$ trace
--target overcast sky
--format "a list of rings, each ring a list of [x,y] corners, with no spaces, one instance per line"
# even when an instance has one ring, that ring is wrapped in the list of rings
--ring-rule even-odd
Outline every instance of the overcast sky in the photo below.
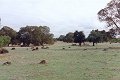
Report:
[[[50,27],[51,31],[51,33],[54,33],[55,37],[57,37],[62,34],[65,34],[69,32],[73,32],[76,30],[83,30],[86,35],[88,35],[90,31],[94,29],[98,29],[103,30],[101,29],[106,29],[106,28],[103,24],[98,21],[97,16],[97,12],[101,9],[105,7],[108,2],[110,2],[110,0],[0,0],[0,16],[2,19],[2,24],[3,26],[7,25],[16,30],[19,30],[20,27],[24,27],[27,25],[46,25]]]

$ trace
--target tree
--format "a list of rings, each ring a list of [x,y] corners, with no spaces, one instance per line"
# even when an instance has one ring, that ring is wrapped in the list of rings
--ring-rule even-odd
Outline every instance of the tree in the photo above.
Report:
[[[79,43],[80,47],[81,46],[81,42],[82,44],[85,40],[85,36],[83,32],[84,31],[77,32],[79,31],[75,31],[74,34],[74,41],[75,43]]]
[[[26,33],[21,34],[20,39],[21,42],[23,42],[23,46],[29,46],[30,42],[30,34],[28,32],[24,32]]]
[[[64,41],[65,35],[60,35],[58,39],[60,41]]]
[[[0,47],[1,47],[5,46],[9,44],[11,39],[9,36],[0,36]]]
[[[116,35],[116,30],[112,29],[111,28],[108,32],[109,35],[106,36],[108,36],[112,39],[113,38],[115,38],[117,34]]]
[[[111,30],[107,32],[105,30],[99,31],[98,29],[96,30],[92,30],[87,38],[87,39],[89,42],[93,42],[93,47],[95,42],[96,43],[107,42],[111,40],[109,39],[112,39],[114,35],[113,31],[111,32],[109,32],[114,29],[109,29]]]
[[[120,0],[111,0],[113,1],[109,2],[105,8],[100,10],[98,13],[98,17],[100,21],[102,21],[106,22],[108,27],[111,27],[116,30],[117,33],[120,34],[120,26],[119,28],[120,22]]]
[[[94,47],[96,42],[97,44],[100,40],[100,33],[99,35],[98,30],[92,30],[89,35],[87,39],[89,42],[93,42],[93,45]]]
[[[74,37],[74,33],[70,32],[68,33],[67,33],[63,40],[65,42],[69,43],[74,42],[74,38],[72,37]]]
[[[40,34],[41,40],[40,44],[43,46],[45,46],[42,44],[54,44],[54,38],[53,40],[54,34],[50,33],[50,28],[46,26],[39,26],[39,28],[41,31],[41,36]]]
[[[100,39],[99,43],[100,42],[105,42],[109,41],[110,37],[110,35],[108,34],[109,33],[104,30],[101,31],[98,31]]]
[[[5,27],[1,28],[0,33],[0,35],[5,36],[9,36],[11,38],[10,42],[11,44],[15,44],[15,43],[17,32],[11,28],[7,26],[3,26]]]
[[[54,35],[50,33],[50,28],[46,26],[28,26],[20,28],[19,32],[18,33],[18,40],[19,38],[22,44],[23,42],[23,45],[27,45],[25,44],[29,45],[31,43],[37,46],[42,45],[43,46],[45,44],[53,44],[54,42],[53,37]]]

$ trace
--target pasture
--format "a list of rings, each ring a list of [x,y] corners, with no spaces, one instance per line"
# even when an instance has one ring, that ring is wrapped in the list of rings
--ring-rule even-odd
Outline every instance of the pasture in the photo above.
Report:
[[[71,44],[70,43],[66,43],[58,42],[53,45],[49,46],[49,49],[41,49],[39,46],[39,50],[33,51],[29,48],[31,47],[25,48],[27,47],[16,47],[16,49],[15,50],[11,50],[11,47],[7,47],[5,48],[9,50],[9,53],[5,54],[0,54],[0,80],[120,80],[120,44],[118,43],[108,44],[110,43],[100,43],[93,47],[94,46],[81,46],[83,47],[75,46],[71,46]],[[45,64],[40,64],[38,63],[42,60],[46,60],[47,63]],[[7,61],[9,61],[12,63],[9,65],[2,65],[2,64]]]

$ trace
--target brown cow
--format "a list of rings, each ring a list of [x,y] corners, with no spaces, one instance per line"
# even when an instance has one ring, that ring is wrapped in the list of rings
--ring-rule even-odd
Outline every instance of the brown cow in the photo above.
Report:
[[[42,60],[39,64],[46,64],[46,60]]]
[[[10,62],[6,61],[8,62],[4,62],[3,65],[10,65],[12,63]]]

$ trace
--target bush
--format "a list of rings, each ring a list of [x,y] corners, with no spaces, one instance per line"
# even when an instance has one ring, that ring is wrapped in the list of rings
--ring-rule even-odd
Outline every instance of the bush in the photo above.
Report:
[[[120,39],[118,38],[119,39],[115,38],[113,39],[111,39],[110,42],[113,43],[120,43]]]
[[[9,44],[11,39],[9,36],[0,36],[0,47],[1,47],[5,46]]]

